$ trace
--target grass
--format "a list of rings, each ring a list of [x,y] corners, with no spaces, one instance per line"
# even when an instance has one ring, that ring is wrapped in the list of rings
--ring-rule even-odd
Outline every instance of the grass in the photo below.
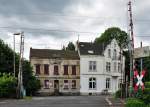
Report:
[[[32,100],[32,97],[31,96],[27,96],[22,99],[28,100]]]

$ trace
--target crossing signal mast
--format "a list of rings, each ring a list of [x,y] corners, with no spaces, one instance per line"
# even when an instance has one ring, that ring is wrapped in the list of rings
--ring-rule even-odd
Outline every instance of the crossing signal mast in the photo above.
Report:
[[[129,0],[128,5],[128,13],[129,17],[128,15],[129,23],[129,30],[128,28],[129,33],[128,37],[129,43],[128,44],[130,56],[130,85],[129,96],[131,97],[132,96],[133,88],[133,77],[134,63],[134,39],[133,26],[132,11],[132,4],[131,0]]]

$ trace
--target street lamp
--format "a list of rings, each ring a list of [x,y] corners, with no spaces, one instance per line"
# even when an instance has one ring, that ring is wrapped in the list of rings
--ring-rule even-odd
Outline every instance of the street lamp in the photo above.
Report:
[[[13,36],[13,40],[14,42],[13,43],[14,47],[13,45],[14,51],[14,78],[15,76],[15,69],[16,71],[15,66],[15,35],[20,35],[22,33],[14,33]]]
[[[21,36],[20,43],[20,54],[19,63],[19,67],[18,80],[17,94],[18,99],[19,98],[23,98],[23,90],[24,92],[23,85],[22,72],[22,61],[23,57],[24,45],[24,36],[23,32],[19,33],[14,33],[14,51],[15,49],[15,35],[20,35]],[[15,74],[15,52],[14,54],[14,76]]]

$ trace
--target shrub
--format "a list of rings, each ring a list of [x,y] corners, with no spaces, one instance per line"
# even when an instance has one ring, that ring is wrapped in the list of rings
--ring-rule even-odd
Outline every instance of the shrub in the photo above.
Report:
[[[17,82],[15,78],[12,76],[8,74],[0,74],[0,97],[15,97],[16,93],[16,82]]]
[[[131,99],[127,99],[125,106],[126,107],[146,107],[146,106],[142,100],[134,98],[129,98]]]
[[[35,95],[36,92],[39,88],[40,90],[41,84],[40,86],[40,81],[38,80],[33,76],[30,78],[30,80],[27,85],[26,88],[26,92],[27,96],[30,96]]]
[[[121,98],[121,90],[117,90],[119,91],[116,91],[115,96],[117,98]]]
[[[150,88],[145,88],[143,92],[142,100],[147,104],[150,104]]]
[[[150,82],[145,82],[145,87],[150,88]]]

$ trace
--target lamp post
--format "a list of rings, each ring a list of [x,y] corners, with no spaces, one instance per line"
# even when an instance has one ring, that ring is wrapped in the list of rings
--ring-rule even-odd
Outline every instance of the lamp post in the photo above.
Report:
[[[20,35],[20,33],[14,33],[13,36],[13,43],[14,53],[13,57],[14,56],[13,60],[14,62],[13,61],[14,65],[14,78],[16,73],[15,60],[16,62],[15,57],[15,37],[16,35]]]
[[[18,88],[17,93],[17,98],[23,98],[23,85],[22,72],[22,62],[23,58],[24,44],[24,36],[23,32],[19,32],[21,33],[14,33],[14,44],[15,42],[15,35],[20,35],[21,36],[20,45],[20,54],[19,63],[19,67],[18,80],[18,87],[17,90]],[[15,74],[15,67],[14,69],[14,76]],[[14,46],[14,51],[15,49],[15,44]],[[14,55],[14,60],[15,58],[15,53]],[[15,64],[15,59],[14,61],[14,66]]]

